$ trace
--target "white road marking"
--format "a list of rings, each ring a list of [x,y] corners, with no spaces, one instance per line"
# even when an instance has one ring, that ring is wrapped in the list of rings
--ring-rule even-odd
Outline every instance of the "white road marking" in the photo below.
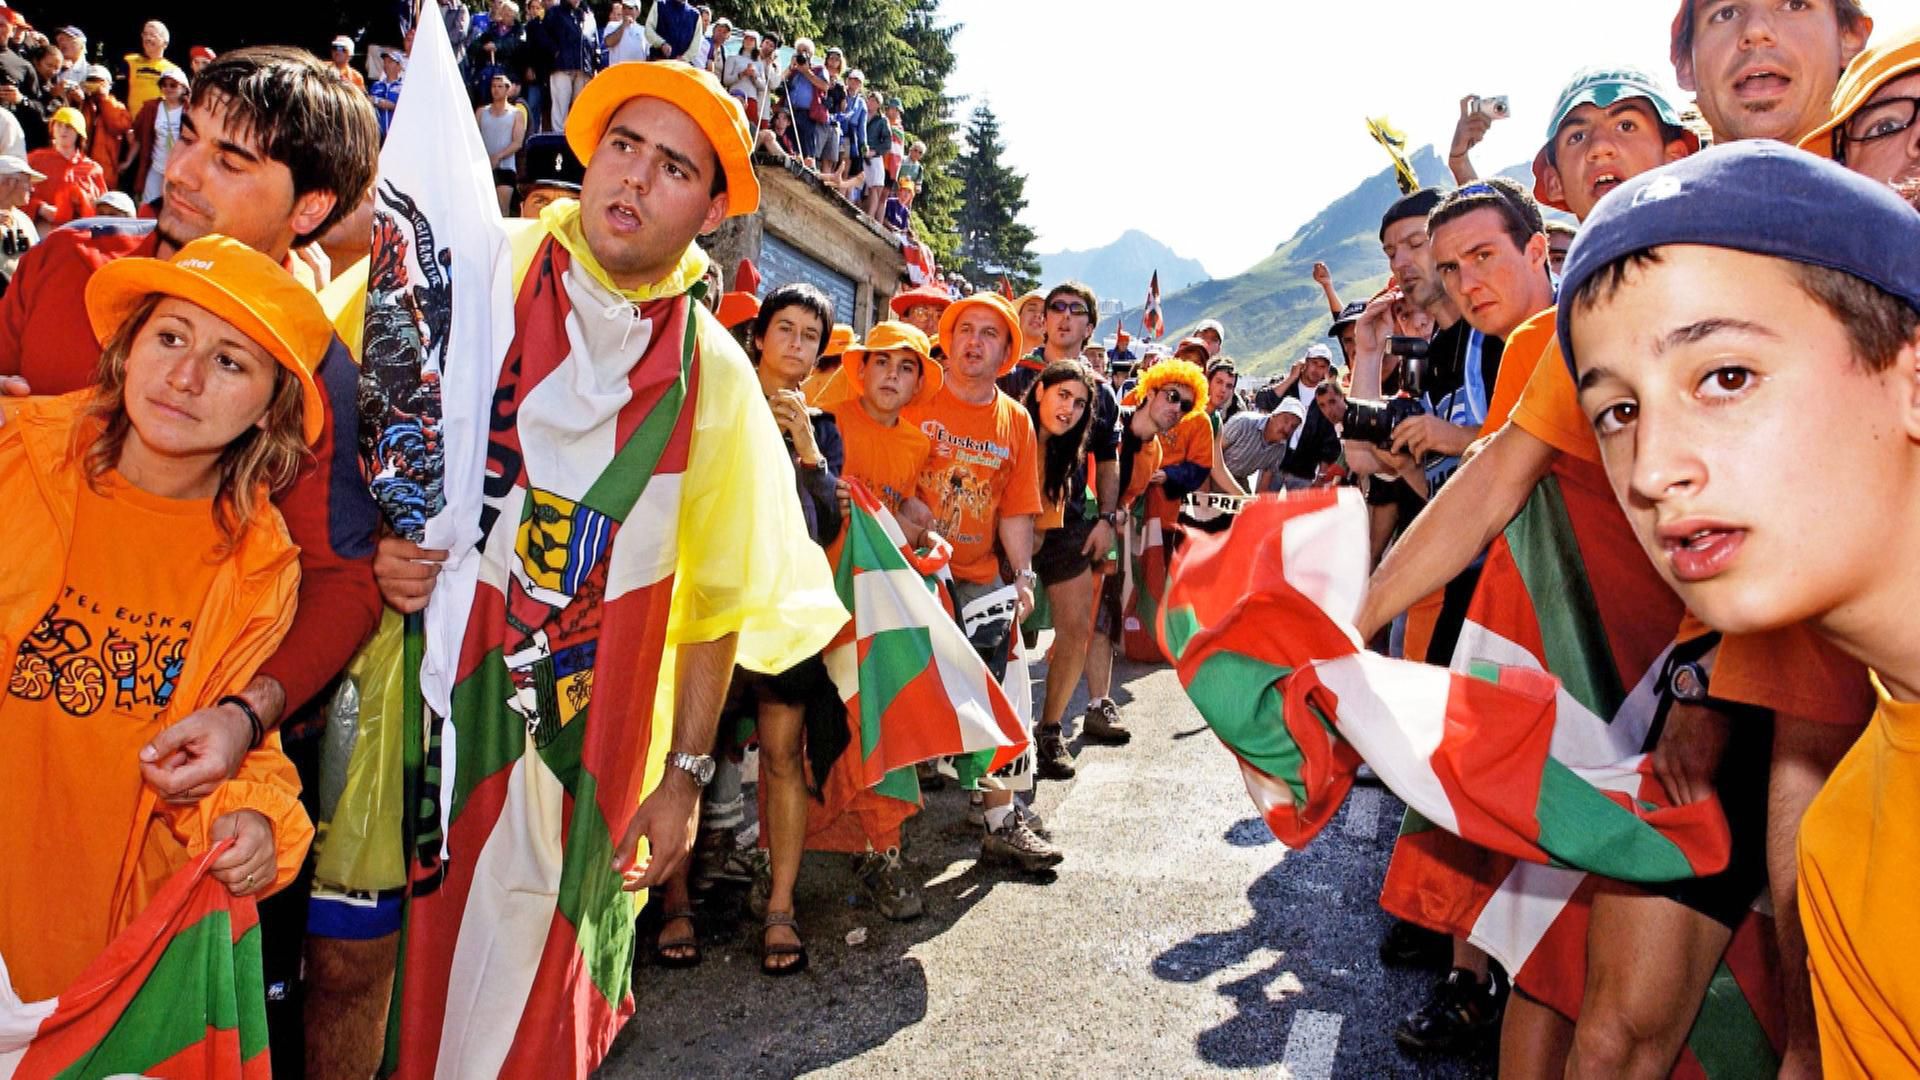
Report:
[[[1343,1016],[1301,1008],[1295,1013],[1283,1055],[1281,1073],[1292,1080],[1329,1080],[1337,1051]]]
[[[1371,839],[1377,834],[1382,795],[1378,789],[1370,787],[1355,787],[1349,792],[1343,830],[1350,836]]]

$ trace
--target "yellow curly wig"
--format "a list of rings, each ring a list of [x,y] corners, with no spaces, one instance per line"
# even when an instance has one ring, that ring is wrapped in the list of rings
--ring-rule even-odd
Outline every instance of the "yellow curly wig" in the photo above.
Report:
[[[1189,361],[1168,358],[1160,361],[1142,375],[1131,396],[1137,401],[1145,401],[1148,395],[1170,384],[1184,385],[1194,392],[1194,405],[1186,415],[1208,409],[1208,381],[1204,372],[1199,366]]]

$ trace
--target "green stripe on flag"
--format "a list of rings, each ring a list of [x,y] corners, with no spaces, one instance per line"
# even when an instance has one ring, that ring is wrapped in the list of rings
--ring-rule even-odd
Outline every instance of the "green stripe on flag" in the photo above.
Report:
[[[523,725],[498,722],[498,713],[507,711],[504,703],[515,695],[500,649],[496,648],[483,657],[474,673],[454,687],[451,704],[455,727],[457,764],[453,771],[457,785],[452,795],[451,821],[458,821],[473,790],[521,757],[526,749],[525,729]]]
[[[1547,758],[1544,764],[1535,815],[1539,824],[1539,846],[1560,863],[1630,882],[1661,882],[1698,876],[1680,847],[1555,759]]]
[[[1308,796],[1303,777],[1304,756],[1282,720],[1282,696],[1276,684],[1293,670],[1235,652],[1221,650],[1205,657],[1187,684],[1188,694],[1218,736],[1247,763],[1290,786],[1298,805],[1304,805]]]
[[[890,771],[870,790],[879,795],[917,806],[921,800],[921,793],[915,767],[904,766]]]
[[[1771,1077],[1778,1071],[1780,1062],[1746,996],[1724,961],[1718,965],[1688,1038],[1688,1046],[1710,1080],[1735,1080],[1747,1077]]]
[[[205,1040],[209,1029],[232,1030],[239,1024],[235,964],[240,955],[233,942],[228,912],[212,911],[177,933],[106,1036],[90,1052],[56,1075],[61,1080],[132,1074],[137,1075]],[[257,946],[252,955],[254,986],[260,977]]]
[[[683,410],[696,335],[697,318],[689,300],[687,335],[682,347],[681,370],[677,381],[667,388],[579,502],[583,506],[623,523],[653,477]]]
[[[1573,697],[1597,717],[1612,718],[1627,695],[1613,664],[1613,655],[1557,479],[1549,477],[1541,481],[1504,534],[1539,623],[1546,669],[1557,677]]]
[[[265,990],[261,944],[261,929],[257,923],[233,945],[238,1031],[242,1060],[249,1060],[269,1049],[269,1034],[265,1009]]]
[[[632,971],[635,912],[630,895],[622,891],[623,879],[611,869],[613,850],[612,823],[606,822],[599,811],[596,777],[576,764],[573,770],[577,779],[570,785],[573,803],[562,860],[557,909],[574,928],[577,947],[592,985],[615,1010],[629,991]],[[550,752],[563,743],[571,743],[570,757],[578,763],[585,714],[563,728],[561,737],[546,749]],[[527,762],[529,768],[547,767],[546,758]]]
[[[926,627],[907,627],[882,631],[869,637],[866,654],[859,662],[862,757],[870,756],[880,739],[883,718],[892,707],[899,692],[934,664],[930,629]]]
[[[1172,661],[1177,663],[1183,655],[1188,644],[1201,628],[1196,613],[1191,606],[1184,605],[1166,610],[1161,627],[1161,634]]]

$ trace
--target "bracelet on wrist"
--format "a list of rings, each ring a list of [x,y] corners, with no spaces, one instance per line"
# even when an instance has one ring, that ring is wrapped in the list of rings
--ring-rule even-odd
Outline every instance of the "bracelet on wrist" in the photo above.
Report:
[[[217,700],[216,705],[232,705],[241,711],[250,724],[251,734],[250,748],[258,748],[264,739],[265,727],[255,709],[243,698],[237,695],[227,695]]]

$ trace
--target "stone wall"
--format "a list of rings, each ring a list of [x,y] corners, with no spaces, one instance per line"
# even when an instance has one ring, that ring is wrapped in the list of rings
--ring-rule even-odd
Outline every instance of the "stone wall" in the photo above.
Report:
[[[722,267],[727,289],[731,288],[741,258],[752,258],[762,274],[762,293],[796,279],[813,281],[836,299],[836,321],[848,323],[861,335],[887,314],[886,303],[906,282],[906,264],[892,233],[871,220],[802,166],[758,153],[753,160],[761,186],[761,205],[755,214],[730,219],[700,242]]]

